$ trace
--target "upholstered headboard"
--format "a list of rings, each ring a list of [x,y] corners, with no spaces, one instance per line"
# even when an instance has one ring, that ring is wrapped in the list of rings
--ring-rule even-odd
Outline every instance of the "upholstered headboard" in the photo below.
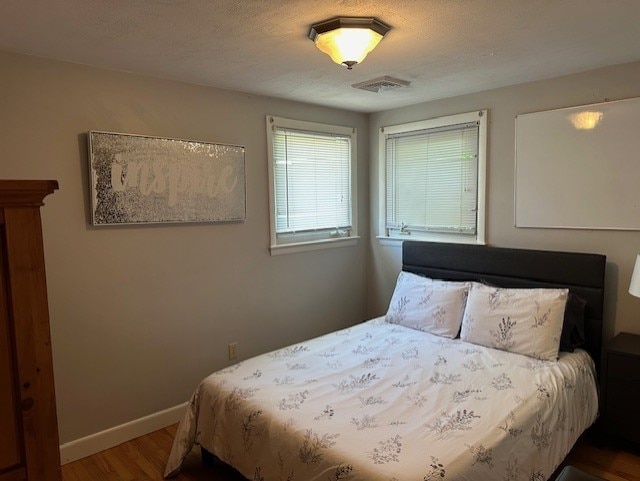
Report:
[[[599,368],[599,363],[602,338],[604,283],[606,256],[595,254],[548,251],[456,244],[436,243],[416,241],[404,241],[402,254],[403,270],[439,279],[452,280],[473,280],[503,287],[567,287],[572,292],[586,300],[585,315],[585,330],[586,344],[584,348],[590,353]]]

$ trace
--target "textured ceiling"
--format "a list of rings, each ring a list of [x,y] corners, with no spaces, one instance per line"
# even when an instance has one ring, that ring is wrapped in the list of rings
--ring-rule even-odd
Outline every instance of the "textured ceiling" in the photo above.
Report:
[[[640,59],[640,0],[234,0],[0,0],[0,49],[197,84],[366,112],[384,110],[409,104],[557,76]],[[311,24],[335,16],[375,16],[394,27],[362,64],[349,71],[333,63],[306,37]],[[376,93],[354,89],[350,85],[387,75],[411,82],[410,87]]]

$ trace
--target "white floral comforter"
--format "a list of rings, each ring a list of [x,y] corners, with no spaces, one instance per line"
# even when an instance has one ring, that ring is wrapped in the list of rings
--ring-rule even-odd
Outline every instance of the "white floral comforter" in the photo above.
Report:
[[[594,422],[598,410],[593,361],[584,351],[562,353],[559,362],[540,361],[523,356],[440,337],[376,320],[250,359],[208,376],[194,394],[176,436],[165,474],[174,476],[196,442],[251,480],[280,481],[350,480],[357,481],[498,480],[547,480],[581,433]]]

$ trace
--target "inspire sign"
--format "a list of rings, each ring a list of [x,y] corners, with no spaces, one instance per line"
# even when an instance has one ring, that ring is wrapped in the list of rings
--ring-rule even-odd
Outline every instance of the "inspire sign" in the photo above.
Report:
[[[244,221],[246,217],[246,195],[244,157],[245,147],[231,145],[94,131],[88,133],[92,198],[92,220],[94,225],[135,224],[141,223],[212,222]]]

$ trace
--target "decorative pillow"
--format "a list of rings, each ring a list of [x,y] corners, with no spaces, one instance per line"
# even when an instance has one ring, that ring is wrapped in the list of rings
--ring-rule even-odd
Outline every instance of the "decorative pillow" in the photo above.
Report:
[[[569,289],[546,289],[538,288],[530,289],[493,287],[473,282],[468,298],[464,315],[461,332],[461,340],[469,342],[521,354],[544,360],[557,360],[564,315]]]
[[[586,301],[578,295],[569,292],[568,298],[565,310],[563,325],[560,342],[560,351],[573,352],[575,348],[583,346],[585,342],[584,317]]]
[[[397,280],[396,286],[386,316],[386,321],[441,336],[452,338],[456,337],[459,331],[470,285],[466,282],[454,282],[435,280],[402,271]]]

